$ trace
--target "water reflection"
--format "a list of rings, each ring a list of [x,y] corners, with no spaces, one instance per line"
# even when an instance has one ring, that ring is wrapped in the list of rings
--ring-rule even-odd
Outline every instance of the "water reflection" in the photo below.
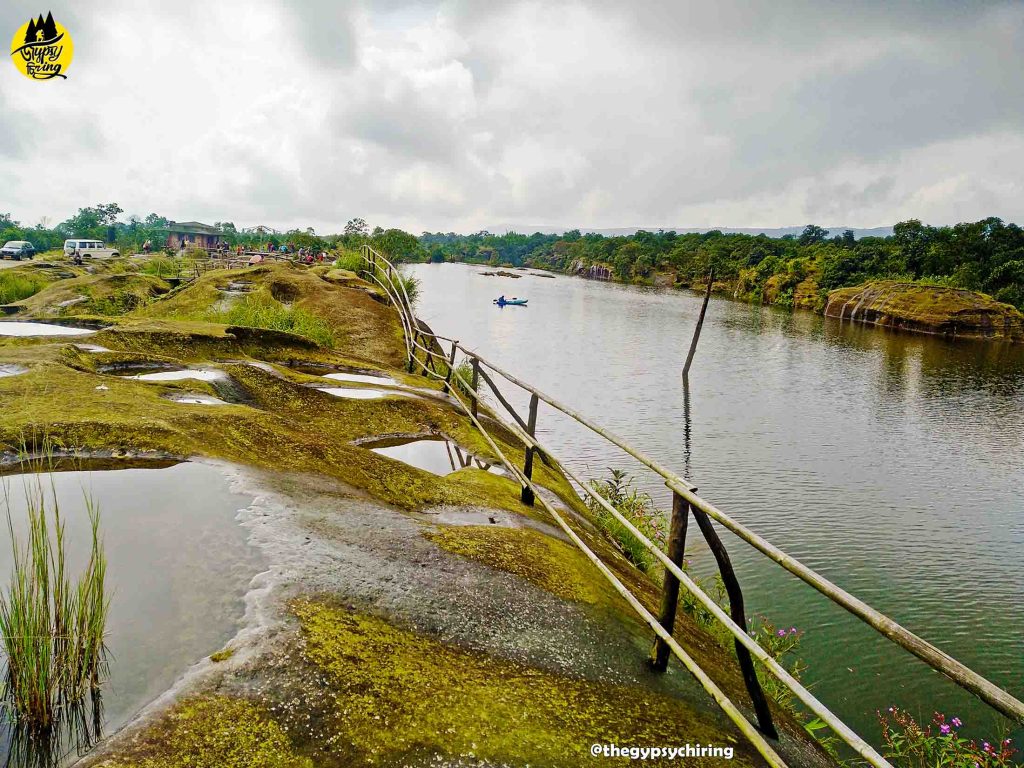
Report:
[[[65,532],[68,574],[81,573],[91,550],[91,535],[85,497],[89,496],[98,506],[107,562],[106,583],[110,601],[105,640],[109,653],[109,673],[103,685],[103,698],[76,710],[66,709],[60,728],[47,739],[36,738],[8,724],[0,739],[0,758],[19,768],[50,765],[45,761],[66,756],[88,747],[102,728],[108,732],[119,727],[147,703],[165,691],[194,663],[222,646],[237,632],[244,610],[243,597],[253,576],[265,567],[261,555],[246,543],[247,533],[235,520],[238,511],[251,503],[251,498],[233,493],[223,473],[214,466],[189,462],[156,468],[136,468],[89,472],[83,462],[71,461],[53,467],[70,469],[45,476],[42,483],[58,502]],[[23,489],[37,478],[19,467],[20,473],[0,477],[0,519],[9,503],[15,541],[27,540],[27,502]],[[10,534],[0,537],[0,578],[5,586],[14,566]]]
[[[0,742],[6,749],[5,768],[59,768],[83,756],[95,746],[103,736],[103,705],[101,692],[95,689],[86,700],[65,705],[61,710],[57,720],[47,732],[39,733],[21,724],[8,721],[0,721]]]
[[[688,292],[634,287],[570,278],[548,281],[524,274],[516,289],[531,298],[529,308],[515,313],[493,311],[488,279],[472,279],[475,268],[461,265],[418,265],[412,270],[422,281],[418,313],[438,332],[455,337],[689,477],[708,499],[807,564],[1019,696],[1024,690],[1024,600],[1024,345],[930,337],[712,298],[688,385],[681,393],[680,374],[702,297]],[[950,710],[991,736],[989,710],[744,545],[726,539],[752,610],[806,630],[802,650],[816,694],[864,734],[878,734],[874,710],[898,703],[929,716],[932,707]],[[541,407],[538,436],[586,477],[601,477],[609,466],[629,470],[666,510],[671,500],[663,482],[553,410]],[[525,409],[529,398],[512,388],[505,394],[517,409]]]

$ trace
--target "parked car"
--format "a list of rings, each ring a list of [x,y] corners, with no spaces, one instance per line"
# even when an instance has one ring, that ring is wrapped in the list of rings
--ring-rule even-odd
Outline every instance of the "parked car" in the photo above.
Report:
[[[29,259],[34,255],[35,250],[31,243],[27,241],[8,241],[0,250],[0,258],[16,260]]]
[[[102,241],[98,240],[84,239],[76,238],[65,240],[63,248],[66,255],[73,255],[76,251],[84,257],[103,258],[115,257],[121,255],[117,249],[106,246]]]

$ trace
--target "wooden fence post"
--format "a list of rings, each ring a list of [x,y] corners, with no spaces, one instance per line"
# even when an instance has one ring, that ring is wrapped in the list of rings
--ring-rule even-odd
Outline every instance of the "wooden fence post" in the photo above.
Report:
[[[473,417],[476,418],[478,414],[478,401],[476,393],[479,385],[479,361],[476,357],[472,357],[472,370],[471,387],[474,392],[470,395],[471,401],[471,412]]]
[[[671,562],[680,568],[683,564],[689,512],[689,503],[677,493],[673,492],[673,508],[667,545],[667,555]],[[664,576],[661,607],[659,618],[659,623],[669,634],[673,633],[677,610],[680,583],[677,577],[666,568]],[[666,671],[671,648],[658,636],[652,649],[650,664],[655,671],[662,672]]]
[[[703,510],[693,507],[693,514],[696,522],[716,559],[728,598],[731,618],[744,632],[748,632],[742,592],[726,549],[714,528],[710,518]],[[778,739],[778,734],[774,725],[766,697],[757,678],[752,658],[748,649],[738,641],[734,641],[738,662],[757,717],[759,730],[772,739]]]
[[[533,438],[535,434],[539,401],[538,394],[531,394],[527,428],[526,430],[529,436]],[[528,445],[526,451],[524,469],[524,474],[527,479],[532,479],[533,459],[535,449],[533,445]],[[535,496],[532,488],[524,485],[521,494],[521,501],[528,506],[534,506]]]
[[[449,394],[452,390],[452,384],[451,384],[454,371],[454,363],[457,350],[458,341],[456,340],[452,342],[451,352],[449,357],[446,375],[444,383],[444,392]]]
[[[709,273],[707,286],[687,357],[684,366],[682,374],[683,379],[687,381],[689,371],[693,361],[712,290],[714,279],[714,268],[712,268]]]

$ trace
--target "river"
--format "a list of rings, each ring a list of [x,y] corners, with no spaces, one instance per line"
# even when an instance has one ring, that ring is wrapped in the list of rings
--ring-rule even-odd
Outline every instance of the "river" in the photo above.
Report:
[[[705,497],[766,538],[1020,698],[1024,689],[1024,347],[905,334],[818,316],[712,298],[686,396],[679,377],[702,297],[687,291],[629,286],[560,276],[553,279],[524,272],[521,279],[483,276],[476,265],[422,265],[405,267],[422,282],[417,312],[435,331],[458,339],[689,477]],[[749,616],[759,613],[804,632],[799,651],[815,694],[867,738],[878,741],[876,711],[897,704],[929,720],[934,710],[962,718],[970,734],[990,738],[1005,724],[979,702],[723,530],[744,588]],[[609,466],[629,469],[664,509],[669,505],[666,489],[624,454],[542,405],[537,434],[586,477],[601,477]],[[710,555],[696,544],[691,524],[690,547],[698,571],[712,572]],[[497,295],[529,297],[529,307],[499,307],[491,302]],[[516,405],[527,400],[508,386]]]

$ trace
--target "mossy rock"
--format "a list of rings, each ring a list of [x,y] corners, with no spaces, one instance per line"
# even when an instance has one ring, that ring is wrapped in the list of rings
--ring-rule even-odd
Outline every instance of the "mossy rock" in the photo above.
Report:
[[[877,281],[857,286],[834,290],[829,295],[824,312],[826,316],[926,333],[963,337],[1024,341],[1024,315],[1011,305],[999,302],[982,293],[962,289],[905,282]]]
[[[117,758],[104,760],[94,764],[96,768],[313,768],[313,762],[296,754],[285,731],[261,708],[243,699],[215,696],[183,701],[175,707],[155,725],[144,732],[128,748],[120,750]]]
[[[481,525],[447,527],[424,534],[431,540],[446,550],[472,559],[497,569],[514,574],[563,599],[589,603],[603,602],[611,599],[612,591],[587,558],[575,547],[560,540],[532,529]]]
[[[434,757],[468,759],[472,765],[539,765],[555,768],[593,764],[589,745],[599,743],[659,745],[690,741],[734,747],[734,765],[760,764],[750,747],[722,728],[716,717],[671,697],[634,686],[592,682],[557,675],[513,662],[450,646],[390,624],[378,618],[317,601],[303,600],[292,605],[302,627],[305,659],[326,674],[334,705],[334,716],[320,726],[329,729],[336,745],[331,765],[426,765]],[[711,759],[691,763],[711,765]],[[667,764],[653,759],[648,765]]]

